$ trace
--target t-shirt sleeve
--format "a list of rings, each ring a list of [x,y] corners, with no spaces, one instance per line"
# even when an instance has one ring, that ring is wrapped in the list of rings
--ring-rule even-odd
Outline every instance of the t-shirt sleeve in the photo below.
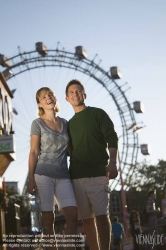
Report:
[[[41,130],[40,126],[36,120],[35,119],[32,123],[31,127],[31,131],[30,134],[32,135],[36,135],[41,136]]]
[[[68,121],[66,119],[62,118],[61,119],[63,123],[64,124],[66,125],[64,126],[68,126]]]
[[[98,122],[102,132],[104,136],[105,141],[108,143],[108,148],[118,148],[118,137],[116,131],[115,133],[114,125],[112,121],[108,115],[104,110],[100,109],[98,111],[98,116],[97,114],[98,120]]]
[[[61,120],[66,131],[69,133],[68,128],[69,123],[68,122],[66,119],[62,118],[61,119]]]

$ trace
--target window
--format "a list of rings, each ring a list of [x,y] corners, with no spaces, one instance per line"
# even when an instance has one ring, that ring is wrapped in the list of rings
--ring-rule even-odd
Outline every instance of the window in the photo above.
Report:
[[[112,211],[115,212],[120,212],[120,206],[119,195],[117,194],[112,194]]]

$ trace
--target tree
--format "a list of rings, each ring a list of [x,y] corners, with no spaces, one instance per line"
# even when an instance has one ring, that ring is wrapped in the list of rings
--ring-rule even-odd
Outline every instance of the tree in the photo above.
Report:
[[[156,205],[157,207],[161,207],[161,201],[164,197],[164,192],[166,189],[166,161],[160,159],[156,165],[148,165],[147,161],[137,164],[136,168],[131,178],[129,178],[125,180],[125,184],[127,188],[127,195],[131,198],[127,200],[130,200],[129,204],[130,210],[135,209],[139,211],[141,211],[145,205],[148,197],[147,194],[149,190],[156,190],[157,197],[156,200]]]
[[[18,193],[13,186],[9,187],[11,186],[6,186],[6,192],[8,197],[10,197],[14,195],[18,194]]]
[[[16,204],[20,206],[20,218],[21,226],[25,226],[27,223],[27,216],[29,209],[27,201],[27,197],[25,197],[21,195],[19,195],[17,191],[16,191],[14,187],[12,187],[6,186],[6,190],[7,196],[6,195],[8,207],[13,206],[11,205]]]

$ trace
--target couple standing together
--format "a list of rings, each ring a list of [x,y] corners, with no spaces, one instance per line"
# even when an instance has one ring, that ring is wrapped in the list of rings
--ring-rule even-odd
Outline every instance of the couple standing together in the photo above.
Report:
[[[56,198],[59,208],[62,209],[66,220],[66,235],[77,235],[77,219],[83,221],[85,235],[91,250],[110,250],[110,245],[111,225],[109,217],[109,179],[115,179],[118,174],[116,162],[117,158],[118,137],[114,129],[113,123],[105,111],[101,109],[92,107],[87,107],[84,102],[86,95],[84,87],[80,81],[76,80],[71,80],[66,87],[66,99],[73,107],[75,114],[69,122],[55,114],[59,111],[59,109],[55,95],[49,88],[45,87],[38,90],[36,94],[36,99],[39,111],[38,113],[39,117],[32,122],[31,131],[31,142],[29,158],[29,175],[28,192],[31,194],[38,192],[41,201],[40,205],[42,214],[43,234],[54,235],[53,225],[54,221],[54,198]],[[67,151],[70,156],[70,165],[68,171],[67,160]]]

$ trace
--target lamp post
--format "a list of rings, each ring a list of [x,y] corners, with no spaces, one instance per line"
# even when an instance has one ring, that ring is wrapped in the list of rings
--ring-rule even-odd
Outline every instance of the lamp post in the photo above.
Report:
[[[118,155],[119,171],[120,175],[121,187],[121,194],[122,210],[123,216],[124,226],[125,232],[128,237],[128,235],[129,233],[127,219],[127,206],[125,193],[124,188],[124,184],[122,175],[121,162],[119,151],[118,150]]]
[[[122,209],[124,225],[124,227],[127,237],[129,234],[129,232],[127,218],[127,206],[126,197],[124,189],[124,185],[122,173],[121,163],[120,154],[118,150],[118,155],[119,171],[120,175],[121,189],[121,195]],[[133,130],[133,133],[138,133],[146,126],[138,127],[137,127],[136,123],[134,123],[126,129],[126,131]],[[119,140],[120,138],[120,137],[123,135],[119,136]]]

